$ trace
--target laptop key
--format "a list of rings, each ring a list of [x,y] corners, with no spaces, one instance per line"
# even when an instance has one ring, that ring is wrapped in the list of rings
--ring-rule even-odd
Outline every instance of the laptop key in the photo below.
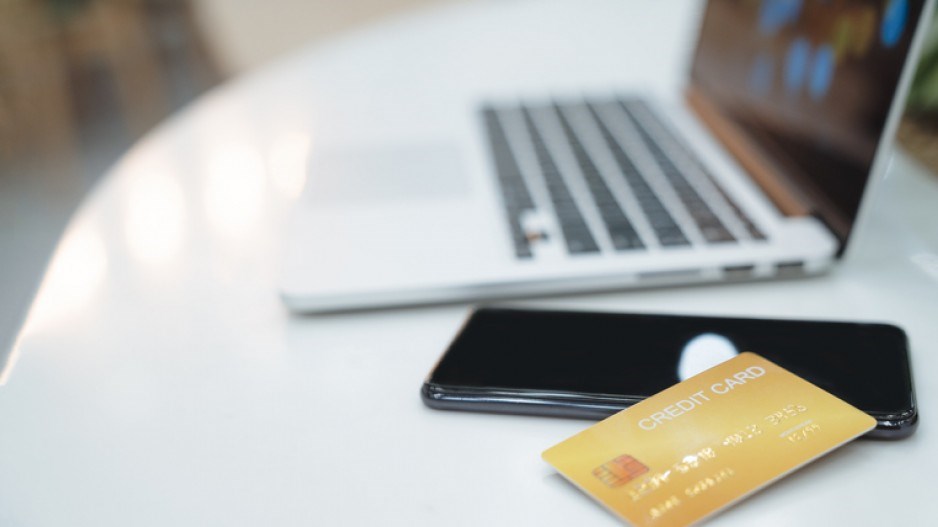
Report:
[[[715,242],[728,242],[736,240],[729,231],[721,224],[701,224],[700,229],[702,234],[708,241]]]
[[[608,226],[612,243],[616,250],[623,250],[642,249],[644,245],[639,237],[635,233],[630,224],[626,226],[622,225],[616,225],[612,224]]]
[[[572,254],[590,253],[598,251],[595,241],[591,234],[588,230],[576,229],[564,229],[564,234],[568,250]]]
[[[683,233],[677,228],[667,228],[656,231],[661,245],[666,247],[683,246],[689,244]]]

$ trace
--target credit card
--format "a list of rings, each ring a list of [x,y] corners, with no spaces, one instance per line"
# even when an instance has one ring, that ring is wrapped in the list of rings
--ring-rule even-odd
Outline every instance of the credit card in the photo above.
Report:
[[[667,389],[546,450],[541,456],[563,475],[624,520],[637,527],[674,527],[692,525],[828,452],[875,428],[876,419],[756,354],[746,352]]]

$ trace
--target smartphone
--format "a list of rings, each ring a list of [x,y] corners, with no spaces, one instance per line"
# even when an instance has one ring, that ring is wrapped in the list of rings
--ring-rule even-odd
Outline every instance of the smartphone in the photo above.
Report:
[[[422,386],[422,399],[431,408],[586,418],[604,418],[743,351],[755,352],[876,417],[878,424],[869,437],[900,438],[913,434],[918,420],[906,336],[902,329],[887,324],[553,311],[484,308],[474,311]]]

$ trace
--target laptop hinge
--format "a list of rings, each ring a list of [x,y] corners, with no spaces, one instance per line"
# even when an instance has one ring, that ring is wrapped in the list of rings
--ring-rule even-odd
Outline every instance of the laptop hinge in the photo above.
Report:
[[[810,200],[782,175],[784,172],[755,146],[740,127],[725,117],[700,89],[689,84],[685,93],[688,103],[713,133],[742,166],[781,212],[787,216],[805,216],[811,212]]]

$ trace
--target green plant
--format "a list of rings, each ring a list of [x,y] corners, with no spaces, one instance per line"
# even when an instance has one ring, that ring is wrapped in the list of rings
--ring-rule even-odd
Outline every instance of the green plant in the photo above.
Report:
[[[922,55],[912,82],[908,102],[908,108],[910,112],[922,114],[938,114],[938,14],[934,19],[925,43]]]

